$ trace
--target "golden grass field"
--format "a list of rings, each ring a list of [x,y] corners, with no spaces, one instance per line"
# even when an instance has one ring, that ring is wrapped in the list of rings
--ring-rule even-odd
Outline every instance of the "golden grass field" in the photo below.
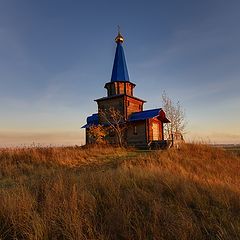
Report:
[[[133,149],[124,149],[96,146],[91,148],[71,147],[58,148],[54,147],[43,148],[39,147],[16,149],[0,149],[0,239],[74,239],[79,240],[84,239],[101,240],[114,239],[174,239],[178,240],[185,239],[195,240],[200,239],[240,239],[240,156],[229,151],[198,144],[187,144],[178,149],[171,149],[163,151],[137,151]]]

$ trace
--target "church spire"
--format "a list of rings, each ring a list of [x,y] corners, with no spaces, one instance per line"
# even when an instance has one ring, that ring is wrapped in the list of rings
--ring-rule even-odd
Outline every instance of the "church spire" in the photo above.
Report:
[[[116,50],[113,67],[112,71],[111,82],[120,81],[129,81],[129,77],[126,62],[124,52],[122,45],[122,44],[124,41],[124,39],[120,32],[120,31],[118,26],[118,34],[116,38],[115,37],[115,41],[117,44]]]

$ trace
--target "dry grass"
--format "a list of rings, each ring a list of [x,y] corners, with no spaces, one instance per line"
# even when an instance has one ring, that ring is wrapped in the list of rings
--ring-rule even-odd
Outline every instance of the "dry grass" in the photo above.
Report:
[[[225,151],[202,145],[192,144],[183,146],[180,150],[171,149],[167,151],[141,152],[105,147],[83,148],[42,148],[4,149],[0,150],[0,239],[116,239],[240,239],[240,157]]]

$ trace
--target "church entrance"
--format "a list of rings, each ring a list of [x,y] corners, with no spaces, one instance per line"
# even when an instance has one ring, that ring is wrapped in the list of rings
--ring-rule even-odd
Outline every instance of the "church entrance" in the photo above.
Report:
[[[153,141],[158,141],[159,139],[159,124],[157,123],[153,123],[152,127],[153,133]]]

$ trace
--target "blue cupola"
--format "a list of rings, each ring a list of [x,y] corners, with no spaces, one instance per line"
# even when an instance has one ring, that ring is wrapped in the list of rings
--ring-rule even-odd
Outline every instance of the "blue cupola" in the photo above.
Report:
[[[122,36],[119,31],[118,34],[116,38],[115,37],[115,41],[117,44],[116,50],[113,67],[112,71],[111,82],[124,81],[129,81],[129,77],[124,52],[122,44],[124,40],[123,36]]]

